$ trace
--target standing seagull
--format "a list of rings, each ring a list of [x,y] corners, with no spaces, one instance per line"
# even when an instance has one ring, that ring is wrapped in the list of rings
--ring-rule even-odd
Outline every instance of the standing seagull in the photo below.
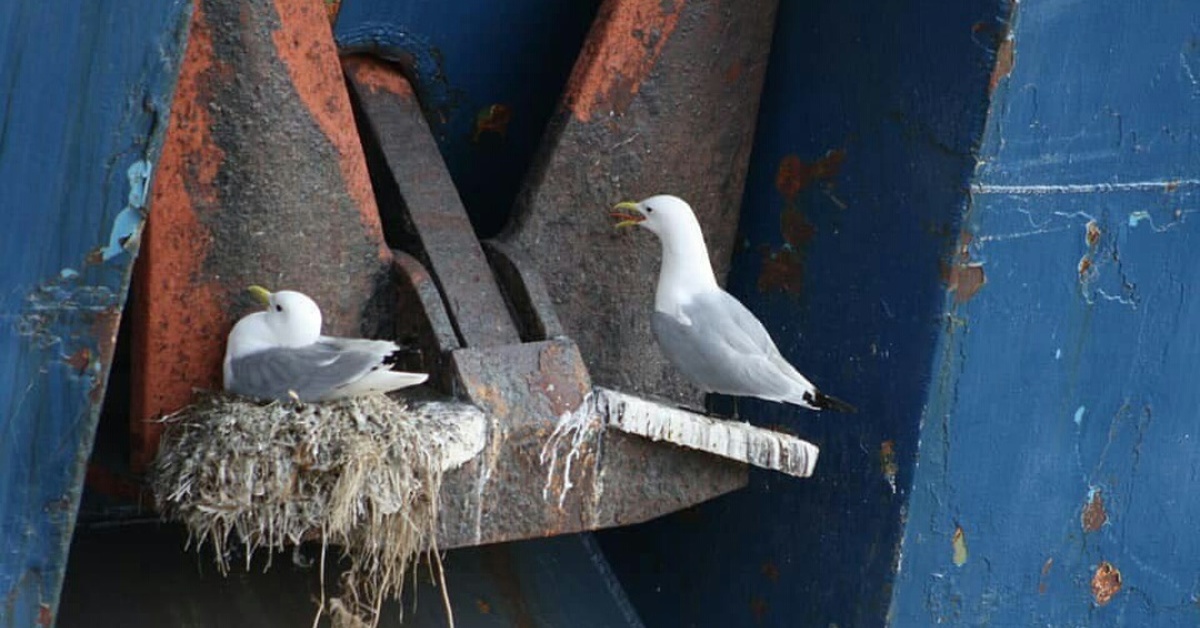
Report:
[[[224,362],[224,388],[229,392],[264,400],[287,400],[291,397],[307,403],[391,391],[422,383],[428,378],[427,374],[392,371],[389,366],[399,346],[389,341],[330,337],[321,335],[322,315],[316,303],[306,295],[293,291],[270,292],[260,286],[252,286],[247,290],[267,307],[264,311],[249,314],[237,322],[229,334]]]
[[[701,229],[690,206],[679,197],[659,194],[639,202],[621,202],[613,208],[613,217],[618,219],[617,228],[638,225],[656,233],[662,244],[662,261],[651,324],[653,332],[664,354],[676,368],[706,391],[737,396],[751,396],[777,402],[786,402],[813,410],[856,411],[850,404],[822,393],[783,357],[759,320],[735,298],[719,287],[712,269]]]

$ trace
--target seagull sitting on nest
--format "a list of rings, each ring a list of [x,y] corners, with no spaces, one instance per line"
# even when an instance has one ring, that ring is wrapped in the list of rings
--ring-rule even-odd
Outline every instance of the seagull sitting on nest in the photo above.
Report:
[[[663,353],[678,370],[706,391],[736,396],[748,396],[796,405],[813,410],[856,411],[850,404],[822,393],[783,357],[761,322],[741,303],[717,284],[700,226],[690,206],[679,197],[659,194],[639,202],[621,202],[613,208],[613,217],[618,219],[617,227],[641,226],[656,234],[662,244],[662,260],[651,327]]]
[[[401,347],[389,341],[330,337],[321,335],[322,315],[316,303],[306,295],[293,291],[270,292],[260,286],[251,286],[248,291],[266,306],[265,311],[251,313],[237,322],[228,336],[224,365],[224,387],[228,392],[263,400],[296,399],[303,402],[314,402],[375,393],[384,393],[422,383],[428,379],[428,374],[394,371],[389,368],[394,355]]]

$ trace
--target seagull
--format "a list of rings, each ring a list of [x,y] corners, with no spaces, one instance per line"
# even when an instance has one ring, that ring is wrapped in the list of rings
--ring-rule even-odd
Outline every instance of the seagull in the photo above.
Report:
[[[744,305],[717,284],[701,228],[689,204],[674,195],[657,195],[638,202],[621,202],[613,207],[612,216],[619,220],[615,227],[640,226],[654,233],[662,244],[662,260],[651,322],[652,331],[664,355],[682,373],[705,391],[735,396],[746,396],[795,405],[812,410],[831,410],[839,412],[856,412],[854,406],[821,392],[783,357],[763,325]]]
[[[389,341],[332,337],[321,335],[322,315],[318,305],[304,293],[286,290],[273,293],[259,286],[250,286],[247,291],[265,305],[265,310],[246,315],[235,324],[228,336],[223,369],[225,391],[262,400],[297,400],[303,402],[315,402],[392,391],[426,382],[428,374],[394,371],[389,368],[400,346]]]

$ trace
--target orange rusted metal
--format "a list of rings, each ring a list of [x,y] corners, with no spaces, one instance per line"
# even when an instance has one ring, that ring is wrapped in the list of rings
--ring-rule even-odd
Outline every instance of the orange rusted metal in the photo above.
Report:
[[[381,319],[380,305],[368,301],[386,278],[390,260],[325,10],[319,0],[299,2],[197,0],[163,153],[151,194],[150,215],[134,284],[133,382],[131,427],[133,468],[141,472],[153,458],[161,429],[152,419],[186,405],[196,388],[218,388],[225,336],[233,320],[244,312],[233,297],[251,283],[305,290],[321,304],[330,332],[364,334],[364,319]]]
[[[567,107],[579,122],[589,122],[596,113],[623,112],[650,73],[675,29],[686,3],[681,0],[662,2],[658,0],[623,0],[605,2],[601,7],[594,23],[592,32],[567,86]]]

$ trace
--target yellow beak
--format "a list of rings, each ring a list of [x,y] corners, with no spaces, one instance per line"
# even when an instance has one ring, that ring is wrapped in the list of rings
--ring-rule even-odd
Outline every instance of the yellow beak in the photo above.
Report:
[[[638,208],[638,203],[626,201],[615,205],[609,214],[620,221],[615,224],[615,228],[622,228],[635,225],[645,220],[645,217]]]
[[[251,285],[246,290],[258,301],[265,306],[268,306],[271,293],[269,290],[257,285]]]

